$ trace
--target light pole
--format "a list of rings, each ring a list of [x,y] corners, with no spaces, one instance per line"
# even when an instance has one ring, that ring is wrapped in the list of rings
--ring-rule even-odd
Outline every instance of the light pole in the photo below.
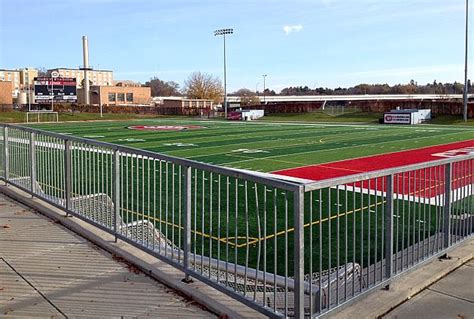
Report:
[[[227,104],[226,85],[226,35],[229,34],[233,34],[233,30],[232,28],[229,28],[225,29],[219,29],[214,31],[214,35],[217,36],[223,36],[223,40],[224,58],[224,105],[225,117],[227,120]]]
[[[29,82],[29,76],[28,78],[28,111],[31,112],[31,84]]]
[[[51,102],[51,110],[53,113],[54,109],[54,81],[59,75],[60,74],[56,71],[52,71],[51,74],[51,95],[52,93]]]
[[[463,98],[463,116],[464,122],[467,122],[467,95],[468,91],[467,84],[468,62],[468,16],[469,2],[470,1],[466,0],[465,21],[466,25],[465,26],[465,71]]]
[[[266,80],[267,74],[264,74],[262,75],[263,79],[263,101],[265,105],[266,103],[266,98],[265,94],[266,86]]]

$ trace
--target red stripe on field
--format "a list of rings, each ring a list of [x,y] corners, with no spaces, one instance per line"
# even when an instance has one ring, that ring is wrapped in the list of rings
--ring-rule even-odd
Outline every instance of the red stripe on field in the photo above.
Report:
[[[272,173],[288,176],[312,180],[317,181],[368,172],[433,161],[444,158],[433,154],[446,152],[470,147],[474,147],[474,140],[466,141],[411,150],[365,157],[322,164],[277,171]],[[444,185],[440,184],[444,175],[444,168],[441,167],[436,170],[424,171],[416,171],[412,172],[410,177],[406,174],[402,175],[397,175],[395,179],[395,187],[399,187],[399,194],[432,197],[444,191]],[[465,166],[457,168],[453,168],[453,188],[464,186],[472,182],[472,177]],[[369,185],[365,182],[360,186],[367,188],[381,190],[386,190],[381,184],[376,185]]]

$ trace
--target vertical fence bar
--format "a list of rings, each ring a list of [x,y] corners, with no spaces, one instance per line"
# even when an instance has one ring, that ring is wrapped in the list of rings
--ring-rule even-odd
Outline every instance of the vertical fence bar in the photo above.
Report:
[[[4,170],[5,184],[7,184],[9,179],[9,157],[8,138],[8,127],[4,127],[3,133],[4,141],[4,146],[3,150],[4,156]]]
[[[295,192],[294,190],[294,227],[295,231],[294,238],[294,278],[295,282],[294,293],[294,318],[304,318],[304,190],[302,186],[299,186]]]
[[[192,183],[191,179],[192,175],[191,171],[191,167],[183,167],[184,180],[183,187],[184,188],[183,195],[184,193],[183,200],[185,201],[184,206],[184,211],[185,213],[183,223],[184,230],[183,233],[183,263],[185,270],[189,269],[189,260],[191,245],[191,228],[192,200],[191,187]],[[185,275],[184,282],[189,282],[191,281],[187,272]]]
[[[64,153],[64,180],[65,190],[66,216],[68,216],[68,213],[71,209],[71,188],[72,182],[71,175],[72,177],[71,171],[72,173],[71,160],[71,142],[70,140],[66,140],[64,146],[65,146]]]
[[[120,161],[120,153],[118,149],[113,152],[113,171],[114,173],[112,177],[113,189],[113,208],[114,206],[113,215],[113,228],[114,232],[115,242],[117,242],[118,226],[117,224],[120,219],[120,182],[121,177],[120,175],[121,171],[120,166],[121,168]]]
[[[451,241],[451,220],[450,216],[451,210],[451,191],[452,191],[451,187],[452,175],[452,163],[449,163],[444,166],[445,173],[444,180],[445,185],[444,204],[444,215],[443,220],[444,218],[443,228],[444,244],[443,248],[449,248]]]
[[[393,271],[393,209],[393,175],[389,175],[385,178],[387,179],[386,186],[386,201],[385,224],[386,222],[385,233],[386,240],[385,243],[385,275],[387,279],[392,277]]]
[[[31,194],[33,197],[36,192],[36,182],[37,178],[36,173],[36,158],[35,145],[36,133],[32,132],[30,134],[30,163],[30,189],[32,194]]]

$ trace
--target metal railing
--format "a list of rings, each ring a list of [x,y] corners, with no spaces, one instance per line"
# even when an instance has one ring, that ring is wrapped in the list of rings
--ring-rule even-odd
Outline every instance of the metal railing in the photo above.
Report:
[[[318,316],[348,303],[356,297],[379,286],[388,284],[393,278],[435,256],[472,235],[474,230],[473,212],[474,156],[469,155],[394,169],[361,174],[306,184],[288,181],[272,176],[210,165],[147,151],[13,125],[0,124],[0,178],[5,181],[135,246],[183,271],[186,278],[192,276],[271,317],[289,317]]]

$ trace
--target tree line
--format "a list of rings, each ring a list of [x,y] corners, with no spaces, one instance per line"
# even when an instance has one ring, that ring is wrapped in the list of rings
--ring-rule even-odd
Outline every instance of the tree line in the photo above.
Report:
[[[307,86],[300,86],[284,88],[280,91],[279,95],[349,95],[372,94],[459,94],[463,93],[464,85],[458,82],[450,83],[444,83],[433,81],[434,82],[420,85],[416,81],[412,80],[406,84],[398,84],[391,86],[387,84],[361,84],[351,87],[345,88],[339,87],[334,89],[321,87],[312,89]],[[471,85],[469,79],[468,84],[468,91],[471,92]]]
[[[279,92],[266,88],[264,92],[259,92],[246,88],[242,88],[233,92],[228,92],[228,96],[239,96],[242,100],[242,104],[252,104],[258,102],[258,96],[269,96],[280,95],[284,96],[297,95],[350,95],[373,94],[463,94],[464,85],[458,82],[450,83],[444,83],[433,81],[433,83],[419,84],[412,79],[408,84],[398,84],[394,85],[384,84],[360,84],[350,87],[343,87],[333,88],[321,87],[311,88],[307,86],[292,86],[284,88]],[[178,83],[171,81],[164,81],[156,77],[150,79],[143,85],[150,87],[152,96],[187,96],[188,98],[207,99],[211,99],[217,102],[222,102],[223,92],[224,92],[222,84],[219,78],[206,73],[194,72],[185,80],[183,88],[180,88]],[[469,79],[468,84],[468,92],[474,93]]]

